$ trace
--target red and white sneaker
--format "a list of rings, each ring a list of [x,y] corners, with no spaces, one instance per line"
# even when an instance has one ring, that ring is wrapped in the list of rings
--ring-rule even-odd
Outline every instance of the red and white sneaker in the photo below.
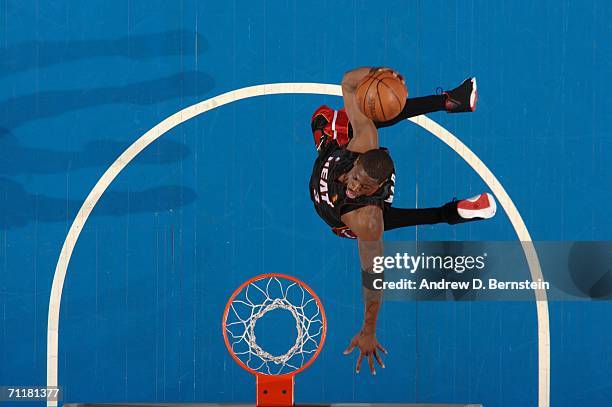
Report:
[[[457,212],[460,217],[465,220],[476,219],[487,219],[491,218],[495,215],[497,206],[495,200],[491,194],[487,193],[483,193],[468,199],[461,200],[457,202]]]

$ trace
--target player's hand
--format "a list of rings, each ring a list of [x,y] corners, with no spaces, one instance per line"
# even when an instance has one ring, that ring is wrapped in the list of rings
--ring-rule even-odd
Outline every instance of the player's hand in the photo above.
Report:
[[[403,76],[400,73],[393,69],[388,67],[375,67],[370,70],[371,73],[378,72],[390,72],[401,81],[404,86],[405,86],[405,80]]]
[[[380,356],[381,353],[387,354],[387,352],[377,340],[375,334],[371,334],[361,331],[355,335],[351,341],[348,347],[344,352],[344,355],[349,355],[355,348],[359,348],[359,355],[356,366],[356,373],[359,373],[363,357],[366,356],[368,361],[369,367],[372,374],[376,375],[374,360],[375,359],[382,368],[386,368]]]

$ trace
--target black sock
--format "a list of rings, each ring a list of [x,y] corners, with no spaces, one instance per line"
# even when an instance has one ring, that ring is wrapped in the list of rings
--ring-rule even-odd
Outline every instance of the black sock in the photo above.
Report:
[[[445,110],[445,105],[446,95],[432,95],[430,96],[411,98],[407,99],[404,108],[394,119],[383,122],[375,122],[376,128],[388,127],[406,119],[412,117],[433,112]]]
[[[454,224],[467,222],[478,219],[464,219],[460,217],[457,211],[457,201],[452,201],[438,208],[405,208],[385,207],[383,214],[385,231],[403,227],[422,225],[428,225],[442,223]]]
[[[438,223],[445,222],[445,215],[442,208],[425,208],[421,209],[388,207],[383,211],[384,225],[384,229],[385,231],[403,227]]]

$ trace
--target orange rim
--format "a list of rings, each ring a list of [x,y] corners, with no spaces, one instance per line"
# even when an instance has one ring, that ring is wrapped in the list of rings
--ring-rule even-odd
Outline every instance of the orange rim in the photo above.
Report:
[[[240,285],[233,293],[229,299],[225,307],[222,320],[222,329],[225,345],[233,359],[244,369],[255,375],[276,376],[294,376],[307,368],[314,362],[322,350],[326,337],[327,324],[325,311],[319,298],[316,294],[307,284],[296,278],[285,274],[277,273],[266,273],[251,278]],[[226,324],[227,317],[232,303],[236,296],[246,287],[250,284],[256,281],[275,277],[292,281],[296,283],[306,290],[315,300],[321,313],[322,325],[321,341],[316,351],[306,363],[294,371],[288,373],[276,375],[270,375],[259,372],[247,366],[243,361],[239,359],[233,351],[227,335]]]

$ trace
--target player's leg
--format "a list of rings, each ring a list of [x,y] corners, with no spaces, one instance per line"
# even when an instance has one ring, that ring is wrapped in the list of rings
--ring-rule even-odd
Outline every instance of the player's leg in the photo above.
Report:
[[[478,220],[488,219],[494,216],[496,211],[496,204],[492,194],[484,193],[474,197],[458,201],[454,200],[440,207],[434,208],[404,208],[386,207],[383,212],[384,224],[384,229],[389,230],[404,227],[442,223],[455,224],[468,222]]]
[[[407,99],[403,110],[394,119],[384,122],[375,122],[376,128],[388,127],[406,119],[412,117],[438,111],[446,111],[449,113],[470,112],[476,110],[477,96],[477,89],[476,78],[468,78],[453,90],[443,92],[439,95],[434,95]]]

